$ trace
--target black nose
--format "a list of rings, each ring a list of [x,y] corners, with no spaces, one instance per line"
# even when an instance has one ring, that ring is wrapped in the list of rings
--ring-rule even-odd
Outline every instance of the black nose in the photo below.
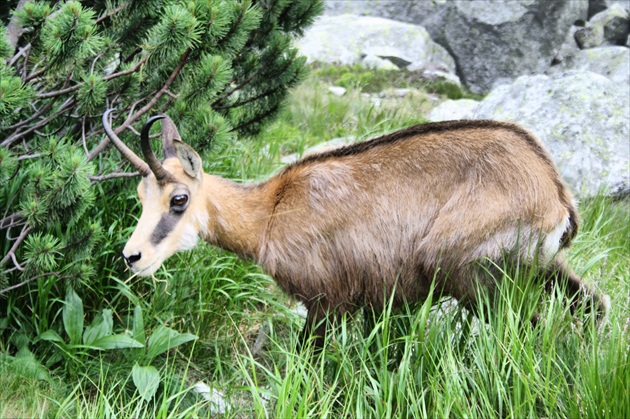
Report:
[[[141,252],[136,253],[138,254],[134,254],[127,256],[123,253],[123,256],[128,266],[130,267],[136,262],[141,259]]]

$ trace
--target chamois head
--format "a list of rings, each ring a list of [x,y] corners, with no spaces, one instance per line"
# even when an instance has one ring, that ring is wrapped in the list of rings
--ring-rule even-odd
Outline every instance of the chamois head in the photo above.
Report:
[[[177,251],[190,249],[196,245],[200,230],[205,223],[203,219],[207,215],[200,192],[203,180],[202,162],[198,154],[189,146],[182,142],[176,127],[170,118],[165,115],[154,116],[147,121],[141,132],[141,147],[144,157],[144,161],[125,146],[112,129],[107,119],[113,109],[109,109],[103,116],[103,125],[108,136],[121,153],[135,166],[143,177],[137,190],[143,209],[137,227],[123,250],[123,256],[131,270],[142,276],[152,275],[160,266],[162,262]],[[160,163],[151,149],[149,138],[149,133],[152,123],[162,119],[162,141],[165,158],[164,162]]]

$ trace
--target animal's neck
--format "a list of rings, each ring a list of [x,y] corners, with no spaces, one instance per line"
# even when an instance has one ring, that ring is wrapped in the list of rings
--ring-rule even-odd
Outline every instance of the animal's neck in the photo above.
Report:
[[[261,239],[266,228],[272,212],[264,185],[243,185],[218,177],[206,174],[204,180],[204,186],[207,196],[207,207],[209,215],[209,223],[206,233],[203,239],[212,244],[251,259],[256,259],[261,243]]]

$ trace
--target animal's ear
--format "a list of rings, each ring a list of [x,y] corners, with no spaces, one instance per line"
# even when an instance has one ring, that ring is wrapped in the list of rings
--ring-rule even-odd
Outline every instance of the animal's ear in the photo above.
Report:
[[[201,178],[202,161],[200,157],[194,149],[181,141],[177,140],[173,142],[177,156],[181,163],[185,172],[191,177],[197,179]]]
[[[173,143],[176,141],[181,141],[181,137],[173,121],[167,115],[163,115],[161,126],[162,128],[162,142],[164,155],[165,159],[176,156],[176,151]]]

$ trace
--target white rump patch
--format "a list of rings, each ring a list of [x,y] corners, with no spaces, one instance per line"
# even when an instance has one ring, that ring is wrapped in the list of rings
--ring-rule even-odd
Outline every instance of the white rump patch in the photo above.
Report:
[[[601,303],[604,309],[606,314],[610,312],[612,304],[611,303],[611,297],[608,295],[604,295],[602,299]]]
[[[547,263],[554,259],[560,250],[561,239],[569,226],[569,216],[567,215],[558,225],[543,238],[543,234],[540,230],[530,227],[509,228],[495,233],[478,245],[470,252],[471,260],[486,258],[495,259],[500,257],[502,251],[509,250],[507,251],[517,250],[521,261],[533,262],[538,257],[539,262]]]
[[[543,241],[540,251],[542,256],[547,260],[551,260],[557,254],[560,249],[561,240],[563,235],[569,227],[570,223],[569,215],[567,215],[562,222],[557,225],[557,227],[548,234]]]

